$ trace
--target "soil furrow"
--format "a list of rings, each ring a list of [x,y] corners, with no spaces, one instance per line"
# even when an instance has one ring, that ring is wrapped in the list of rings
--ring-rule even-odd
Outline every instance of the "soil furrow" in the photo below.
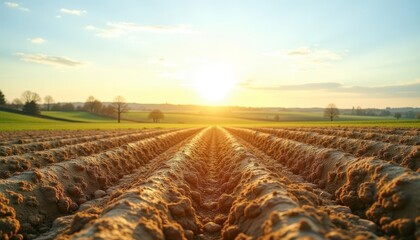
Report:
[[[168,132],[175,131],[172,129],[168,129],[164,130],[156,130],[109,138],[104,137],[100,140],[93,141],[64,146],[59,148],[40,151],[14,156],[4,157],[0,157],[0,179],[4,179],[9,177],[15,173],[29,170],[33,168],[39,168],[58,162],[67,161],[77,157],[88,156],[94,154],[132,142],[147,138],[157,136]]]
[[[53,163],[43,162],[42,168],[34,168],[0,181],[0,239],[133,239],[225,240],[318,239],[415,239],[420,238],[420,195],[416,193],[420,186],[420,173],[384,160],[362,153],[364,146],[374,142],[383,146],[393,146],[410,148],[414,146],[385,143],[380,139],[374,141],[349,139],[352,135],[345,135],[352,128],[333,128],[343,136],[329,136],[328,128],[305,133],[289,129],[251,129],[228,127],[209,127],[204,129],[158,130],[147,133],[143,132],[47,150],[44,154],[66,149],[71,160],[61,159],[59,155],[51,156]],[[365,137],[373,139],[394,135],[405,130],[391,131]],[[361,151],[359,155],[346,153],[339,149],[354,150],[350,145]],[[41,151],[21,155],[36,158]],[[375,157],[378,150],[374,144],[372,153]],[[90,145],[91,151],[78,147]],[[417,131],[407,130],[411,135]],[[400,150],[400,155],[409,153]]]
[[[138,168],[132,173],[124,176],[114,185],[106,189],[104,196],[90,200],[80,205],[78,211],[73,214],[62,216],[55,219],[50,230],[36,238],[38,240],[44,240],[57,238],[59,235],[64,236],[82,230],[83,225],[87,223],[83,221],[85,213],[97,211],[106,207],[113,202],[113,199],[128,191],[138,184],[140,184],[152,176],[160,168],[165,165],[167,161],[171,159],[184,145],[191,140],[195,136],[191,136],[186,139],[176,144],[166,151],[151,160],[145,165]],[[78,222],[82,219],[82,223]]]
[[[48,130],[26,131],[13,131],[0,133],[0,146],[7,145],[15,145],[42,142],[56,140],[61,140],[73,138],[77,138],[96,135],[107,134],[111,135],[132,133],[136,133],[145,130],[135,130],[132,129],[128,130]]]
[[[231,129],[230,131],[239,136],[289,168],[293,173],[298,174],[334,195],[338,203],[348,206],[358,215],[364,216],[379,225],[382,231],[387,235],[405,237],[414,235],[420,208],[420,195],[415,193],[420,186],[420,174],[382,161],[374,158],[355,158],[338,150],[318,148],[289,140],[278,138],[272,135],[243,129]]]
[[[297,130],[306,131],[309,129],[315,129],[321,131],[331,131],[332,129],[335,131],[354,131],[360,133],[365,133],[363,132],[371,133],[387,135],[414,136],[417,136],[417,138],[420,134],[420,130],[415,128],[390,128],[368,127],[332,127],[334,128],[326,127],[318,127],[314,128],[302,127],[294,128],[287,128]]]
[[[6,146],[0,146],[0,156],[5,156],[20,155],[25,153],[32,152],[47,150],[53,148],[61,147],[62,146],[76,144],[85,142],[98,140],[108,138],[112,138],[132,134],[128,132],[126,133],[102,134],[90,136],[91,135],[86,136],[66,139],[57,139],[46,141],[31,143],[14,145]],[[151,130],[143,130],[147,132]]]
[[[290,128],[286,129],[276,128],[258,128],[261,130],[265,129],[276,130],[287,130],[296,132],[307,133],[316,133],[322,135],[331,136],[344,137],[349,139],[374,141],[392,144],[401,145],[416,146],[420,145],[420,135],[408,135],[406,136],[402,134],[399,135],[395,134],[385,134],[374,132],[364,131],[360,131],[360,129],[346,130],[341,130],[334,128],[325,129],[321,128]]]
[[[79,205],[94,197],[98,190],[103,190],[114,184],[125,175],[142,166],[152,159],[177,143],[198,131],[195,129],[176,131],[122,146],[93,156],[80,158],[52,165],[41,169],[34,169],[0,182],[0,201],[2,209],[6,209],[4,213],[0,214],[0,220],[8,226],[8,231],[2,231],[9,237],[18,234],[28,236],[48,230],[53,220],[58,216],[76,211]]]
[[[324,201],[319,197],[311,185],[295,183],[297,179],[293,180],[287,179],[291,174],[285,171],[275,173],[270,171],[265,165],[261,163],[261,159],[256,156],[227,133],[225,141],[226,149],[224,160],[227,171],[220,172],[222,178],[228,179],[222,189],[227,190],[219,202],[219,206],[231,205],[228,217],[222,231],[223,239],[298,239],[302,238],[319,239],[353,239],[358,237],[375,239],[374,229],[375,225],[350,213],[348,208],[330,204],[324,204],[329,200]]]
[[[129,188],[123,187],[124,191],[115,189],[103,207],[89,207],[77,213],[69,222],[70,226],[68,230],[64,231],[60,234],[60,239],[192,239],[201,233],[201,224],[193,207],[199,203],[200,194],[190,189],[190,184],[195,180],[194,185],[198,185],[198,179],[192,179],[190,174],[198,174],[196,167],[201,168],[200,161],[206,159],[206,155],[198,151],[208,145],[210,139],[207,128],[199,133],[163,163],[154,167],[145,173],[138,173],[138,180],[129,180]]]
[[[266,129],[255,129],[253,130],[273,134],[281,138],[292,140],[321,147],[328,148],[338,149],[351,154],[357,157],[377,157],[383,160],[394,162],[399,165],[409,168],[416,171],[420,168],[420,146],[397,145],[375,141],[351,139],[345,137],[341,137],[325,135],[312,132],[303,132],[278,129]]]

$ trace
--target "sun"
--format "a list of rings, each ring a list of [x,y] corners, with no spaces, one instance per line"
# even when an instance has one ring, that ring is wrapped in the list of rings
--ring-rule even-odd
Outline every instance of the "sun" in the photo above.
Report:
[[[197,70],[194,76],[194,84],[197,91],[201,97],[210,102],[219,102],[223,100],[232,90],[236,83],[236,78],[232,67],[226,64],[218,63],[208,64],[202,67]]]

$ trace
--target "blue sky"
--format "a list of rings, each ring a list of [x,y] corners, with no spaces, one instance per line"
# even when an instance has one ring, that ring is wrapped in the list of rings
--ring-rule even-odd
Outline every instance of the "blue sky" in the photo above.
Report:
[[[249,0],[219,1],[168,1],[161,0],[139,1],[126,0],[86,1],[4,1],[0,7],[0,85],[8,100],[17,99],[24,90],[32,90],[43,96],[52,95],[56,101],[84,101],[90,94],[103,101],[110,101],[117,95],[123,95],[129,102],[156,103],[237,105],[248,106],[322,107],[333,101],[340,107],[359,105],[365,107],[420,106],[420,1],[278,1],[274,0],[254,1]],[[211,77],[203,77],[203,68],[208,75],[209,66],[214,66],[214,72],[229,71],[229,80],[214,74],[221,79],[213,81]],[[227,95],[220,99],[205,98],[218,89],[223,89]],[[209,89],[210,94],[203,94],[203,89]],[[203,79],[210,82],[204,85]]]

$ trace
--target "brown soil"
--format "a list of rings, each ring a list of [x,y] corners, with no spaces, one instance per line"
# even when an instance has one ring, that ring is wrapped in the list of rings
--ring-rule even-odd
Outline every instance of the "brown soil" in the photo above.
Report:
[[[0,133],[0,149],[7,149],[1,158],[0,171],[3,177],[0,181],[0,239],[210,239],[420,239],[420,176],[418,171],[419,153],[416,141],[420,135],[420,131],[403,129],[383,130],[374,128],[298,129],[251,129],[211,127],[204,129],[121,131],[53,131]],[[405,132],[405,140],[398,140],[395,136]],[[411,165],[403,159],[410,159]]]
[[[383,160],[386,160],[411,169],[415,171],[420,170],[420,146],[413,146],[401,144],[393,144],[380,141],[366,140],[360,140],[370,137],[360,138],[361,139],[350,137],[339,137],[340,134],[334,135],[328,135],[312,132],[308,132],[294,131],[282,129],[258,129],[259,131],[275,135],[281,138],[293,140],[326,148],[338,149],[344,152],[349,153],[357,157],[377,157]],[[376,137],[381,134],[359,133],[356,136],[367,136],[372,135]]]

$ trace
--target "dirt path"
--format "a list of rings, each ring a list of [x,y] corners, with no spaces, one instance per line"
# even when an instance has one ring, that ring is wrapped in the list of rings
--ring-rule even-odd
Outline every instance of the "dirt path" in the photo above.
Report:
[[[202,199],[201,198],[200,204],[197,208],[197,214],[203,225],[203,234],[199,235],[199,239],[206,239],[211,240],[216,239],[220,239],[221,222],[226,218],[220,211],[217,206],[218,200],[220,196],[220,190],[219,188],[221,184],[218,177],[218,173],[219,151],[218,133],[213,129],[210,134],[211,134],[211,139],[210,144],[205,151],[208,153],[205,163],[207,170],[205,176],[201,176],[203,184],[198,188]]]

